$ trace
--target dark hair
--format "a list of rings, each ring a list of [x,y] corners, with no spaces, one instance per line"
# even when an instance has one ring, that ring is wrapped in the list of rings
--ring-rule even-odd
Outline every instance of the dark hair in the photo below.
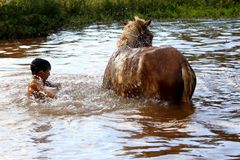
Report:
[[[39,73],[37,72],[49,70],[51,69],[51,64],[46,60],[39,58],[37,58],[33,60],[30,66],[31,70],[31,71],[33,75]]]

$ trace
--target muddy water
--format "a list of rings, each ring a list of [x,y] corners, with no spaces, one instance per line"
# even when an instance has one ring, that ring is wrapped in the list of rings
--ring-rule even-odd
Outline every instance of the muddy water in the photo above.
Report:
[[[111,55],[116,49],[116,43],[123,27],[116,24],[108,25],[92,25],[81,29],[60,31],[43,39],[29,39],[10,42],[0,41],[0,48],[0,134],[0,159],[36,159],[47,160],[76,159],[102,160],[111,159],[172,159],[240,159],[240,73],[240,20],[204,20],[154,22],[151,27],[154,34],[154,46],[171,45],[182,51],[189,61],[196,73],[198,83],[193,98],[193,106],[171,106],[151,100],[139,99],[130,99],[118,97],[112,92],[101,88],[102,77],[106,65]],[[56,100],[47,100],[43,102],[38,102],[28,99],[26,95],[26,87],[31,78],[29,67],[30,62],[37,57],[48,59],[52,65],[50,81],[62,83],[62,89],[56,94],[60,97]]]

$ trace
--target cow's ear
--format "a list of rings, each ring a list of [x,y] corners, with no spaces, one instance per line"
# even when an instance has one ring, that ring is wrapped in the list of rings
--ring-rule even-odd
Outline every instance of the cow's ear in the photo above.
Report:
[[[122,25],[123,23],[124,26],[128,24],[128,21],[126,20],[122,20],[120,21]]]
[[[151,20],[147,20],[146,22],[145,20],[145,25],[146,27],[150,25],[151,24]]]

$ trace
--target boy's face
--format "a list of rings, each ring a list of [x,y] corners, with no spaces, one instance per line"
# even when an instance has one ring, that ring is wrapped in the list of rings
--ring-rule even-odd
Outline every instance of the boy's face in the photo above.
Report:
[[[44,81],[47,80],[50,75],[50,70],[45,70],[47,71],[41,71],[40,70],[39,75]]]

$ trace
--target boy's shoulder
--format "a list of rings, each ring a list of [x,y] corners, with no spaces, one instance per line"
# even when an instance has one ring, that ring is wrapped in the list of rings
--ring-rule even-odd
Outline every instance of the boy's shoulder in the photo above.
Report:
[[[42,82],[39,80],[33,78],[30,82],[29,81],[28,87],[32,88],[36,88],[43,87],[43,82]]]

